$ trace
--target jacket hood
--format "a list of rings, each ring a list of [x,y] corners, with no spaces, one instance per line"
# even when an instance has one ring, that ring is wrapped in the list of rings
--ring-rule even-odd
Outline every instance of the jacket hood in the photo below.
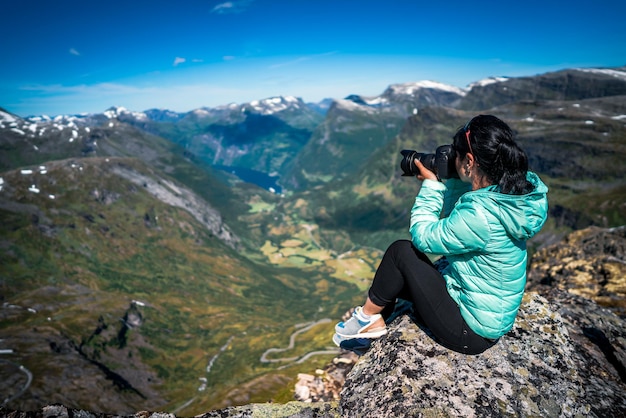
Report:
[[[535,186],[533,191],[527,194],[521,195],[512,195],[500,193],[496,191],[494,186],[489,187],[475,192],[484,205],[486,210],[490,211],[494,216],[500,220],[507,233],[511,235],[514,239],[527,240],[536,234],[543,226],[547,218],[548,206],[547,196],[548,188],[534,172],[527,172],[527,179]]]

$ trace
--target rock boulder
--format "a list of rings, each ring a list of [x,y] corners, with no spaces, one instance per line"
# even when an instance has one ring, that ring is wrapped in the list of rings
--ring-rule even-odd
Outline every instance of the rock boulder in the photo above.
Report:
[[[533,291],[526,294],[514,328],[492,348],[477,356],[458,354],[439,345],[406,315],[398,318],[391,324],[388,335],[376,341],[349,373],[341,393],[340,414],[346,417],[371,416],[451,416],[474,417],[497,416],[626,416],[626,388],[624,370],[626,359],[626,333],[621,319],[611,312],[584,298],[555,290],[546,298]]]

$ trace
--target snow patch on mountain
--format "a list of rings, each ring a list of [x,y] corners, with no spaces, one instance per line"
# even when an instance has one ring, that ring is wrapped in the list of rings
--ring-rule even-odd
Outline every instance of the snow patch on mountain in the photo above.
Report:
[[[368,101],[368,105],[363,105],[353,102],[355,101],[342,99],[336,99],[335,102],[335,106],[340,109],[351,111],[358,111],[371,113],[375,113],[377,112],[376,108],[371,106]]]
[[[623,70],[613,69],[591,68],[578,68],[575,70],[588,73],[602,74],[614,77],[622,80],[626,80],[626,71]]]
[[[389,101],[381,96],[377,96],[379,97],[369,98],[362,98],[367,105],[376,107],[380,107],[386,105]]]
[[[298,98],[291,96],[280,96],[278,97],[274,97],[261,100],[256,100],[249,103],[253,110],[261,114],[267,115],[280,112],[291,108],[298,109],[305,104]]]
[[[454,86],[430,80],[423,80],[421,81],[389,85],[388,90],[394,94],[403,95],[413,95],[421,89],[428,89],[439,90],[454,93],[463,96],[467,93],[464,89]]]
[[[87,115],[77,116],[59,115],[52,118],[46,115],[23,118],[13,115],[0,109],[0,129],[6,129],[15,134],[30,138],[42,137],[44,134],[48,134],[56,131],[69,133],[68,139],[71,143],[79,137],[79,130],[83,130],[85,133],[89,133],[89,129],[87,125],[94,122],[89,120]],[[39,148],[33,144],[34,149],[36,152]]]
[[[509,78],[507,77],[489,77],[470,84],[469,86],[468,84],[468,90],[470,90],[475,87],[481,87],[486,86],[492,84],[505,82],[509,80]]]
[[[239,108],[240,106],[239,104],[235,103],[229,103],[229,104],[217,106],[212,109],[219,110],[235,110]]]
[[[10,114],[1,110],[0,111],[0,123],[12,123],[17,121],[17,118]]]
[[[211,115],[211,113],[207,110],[203,108],[199,108],[192,111],[190,113],[197,117],[201,118],[203,117],[207,117]]]
[[[115,119],[121,116],[131,116],[137,120],[148,120],[148,116],[143,112],[130,111],[124,107],[119,106],[117,107],[112,107],[106,110],[103,114],[110,119]]]

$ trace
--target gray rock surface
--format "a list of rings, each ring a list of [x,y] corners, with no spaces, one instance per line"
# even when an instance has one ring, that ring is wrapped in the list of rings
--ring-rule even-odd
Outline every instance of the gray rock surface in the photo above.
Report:
[[[593,416],[602,417],[626,415],[626,388],[623,371],[626,354],[626,334],[622,320],[611,312],[586,299],[554,290],[549,299],[532,292],[527,293],[514,328],[492,348],[477,356],[462,355],[444,348],[436,343],[405,315],[391,323],[389,334],[375,342],[348,375],[341,395],[340,414],[346,417],[371,416],[446,416],[473,417],[496,416]]]

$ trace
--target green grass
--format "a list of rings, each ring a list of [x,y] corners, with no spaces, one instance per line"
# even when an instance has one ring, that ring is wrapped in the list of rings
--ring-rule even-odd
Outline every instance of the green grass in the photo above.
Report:
[[[0,211],[2,242],[0,284],[5,300],[26,305],[37,303],[43,307],[42,316],[29,325],[51,327],[62,333],[108,367],[123,375],[126,368],[145,365],[159,381],[157,389],[168,402],[166,407],[172,408],[198,395],[202,400],[188,408],[185,413],[201,413],[236,395],[228,395],[242,384],[274,374],[285,376],[276,382],[289,382],[318,359],[277,372],[278,364],[263,364],[258,360],[267,348],[286,346],[294,325],[326,317],[337,319],[350,304],[356,288],[346,282],[328,277],[314,269],[286,268],[253,261],[215,239],[185,211],[162,204],[145,191],[112,174],[103,160],[84,160],[81,181],[76,181],[76,173],[66,165],[51,166],[46,187],[59,197],[53,201],[35,193],[20,195],[19,202],[39,213],[37,222],[26,212]],[[130,305],[131,300],[140,300],[149,306],[139,308],[145,321],[140,327],[127,331],[125,347],[119,338],[120,319]],[[321,338],[299,338],[293,354],[299,356],[309,351],[323,349],[329,345],[331,335],[327,329]],[[119,199],[106,204],[93,197],[95,190],[119,195]],[[258,392],[256,400],[272,398],[271,392],[285,389],[276,383]],[[16,189],[28,186],[28,181],[18,175],[3,177]],[[1,321],[3,332],[18,332],[24,324]],[[197,391],[200,376],[209,380],[206,393]],[[99,318],[107,325],[106,331],[94,336]],[[207,362],[219,353],[210,373],[206,373]],[[80,285],[86,292],[75,294],[70,290]],[[37,358],[24,359],[25,366],[37,363]],[[141,165],[127,160],[126,165],[141,169]],[[326,285],[321,289],[316,285],[323,279]],[[151,223],[146,225],[145,216],[148,212]],[[57,290],[45,291],[47,285]],[[220,351],[229,340],[228,349]]]

